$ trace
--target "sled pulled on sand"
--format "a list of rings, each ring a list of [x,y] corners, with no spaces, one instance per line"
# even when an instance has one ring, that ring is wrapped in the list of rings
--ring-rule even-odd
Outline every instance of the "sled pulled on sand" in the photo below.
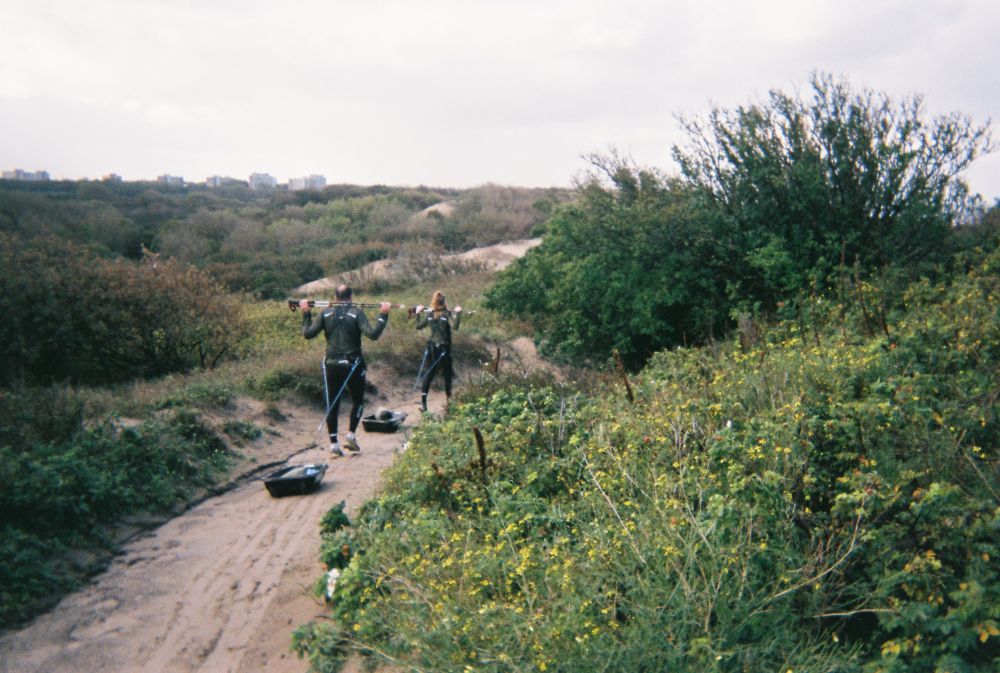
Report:
[[[392,433],[398,431],[407,416],[407,413],[385,410],[383,410],[374,415],[370,415],[362,418],[363,427],[368,432],[375,432]]]
[[[318,488],[327,468],[327,464],[305,464],[288,466],[275,471],[265,476],[263,480],[266,488],[270,495],[275,498],[290,495],[299,495],[313,492]]]

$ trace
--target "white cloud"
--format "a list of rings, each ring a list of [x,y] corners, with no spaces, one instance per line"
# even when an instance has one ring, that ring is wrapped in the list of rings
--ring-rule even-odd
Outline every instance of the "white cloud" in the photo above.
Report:
[[[806,81],[812,69],[847,75],[855,83],[895,95],[925,93],[929,111],[962,110],[981,122],[1000,108],[1000,49],[992,33],[1000,22],[1000,6],[990,0],[842,0],[701,0],[508,0],[313,0],[285,2],[202,0],[8,0],[0,6],[0,40],[6,47],[0,66],[0,144],[7,167],[34,166],[68,178],[116,171],[131,180],[163,173],[244,175],[261,169],[283,177],[318,172],[332,181],[465,185],[494,181],[524,184],[567,184],[583,166],[579,155],[616,145],[642,162],[669,168],[669,146],[681,138],[673,114],[742,104],[774,88],[789,89]],[[974,173],[974,188],[1000,196],[1000,169],[995,162]],[[57,144],[41,125],[59,128]]]

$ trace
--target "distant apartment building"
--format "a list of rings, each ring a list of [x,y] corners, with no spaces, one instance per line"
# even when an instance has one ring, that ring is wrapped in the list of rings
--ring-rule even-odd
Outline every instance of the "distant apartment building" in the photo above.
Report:
[[[314,190],[322,190],[326,185],[326,180],[324,176],[315,174],[305,177],[289,179],[289,188],[291,191]]]
[[[179,176],[175,176],[169,175],[164,174],[157,177],[157,182],[163,184],[174,186],[184,186],[184,181],[183,177]]]
[[[108,183],[113,183],[117,184],[123,182],[123,178],[119,175],[114,173],[109,173],[101,178],[102,181]]]
[[[47,181],[50,179],[47,171],[37,171],[33,172],[20,169],[15,169],[12,171],[3,171],[2,175],[2,179],[25,181]]]
[[[228,185],[238,184],[240,182],[236,178],[215,175],[207,178],[205,182],[207,186],[213,188]]]
[[[249,186],[251,190],[269,189],[277,187],[277,179],[268,174],[254,173],[249,176]]]

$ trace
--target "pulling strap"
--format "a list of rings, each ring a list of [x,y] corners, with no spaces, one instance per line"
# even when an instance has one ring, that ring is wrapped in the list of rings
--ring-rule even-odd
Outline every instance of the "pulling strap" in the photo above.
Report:
[[[360,356],[354,359],[354,363],[351,369],[333,400],[328,403],[325,414],[314,435],[318,434],[326,424],[329,415],[334,406],[338,401],[356,369],[362,360]],[[324,394],[327,399],[329,391],[328,386],[325,356],[321,363],[324,385]]]

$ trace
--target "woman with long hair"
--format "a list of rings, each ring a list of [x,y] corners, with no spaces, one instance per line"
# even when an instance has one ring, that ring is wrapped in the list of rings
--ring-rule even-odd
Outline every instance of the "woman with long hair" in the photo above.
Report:
[[[441,291],[435,291],[432,297],[430,305],[427,309],[422,305],[416,306],[416,330],[430,326],[430,336],[424,356],[424,361],[430,364],[422,374],[423,378],[420,404],[422,411],[427,411],[427,398],[431,384],[437,373],[442,371],[447,404],[450,400],[453,376],[452,346],[451,331],[459,329],[462,307],[457,305],[452,312],[447,307],[445,296]]]

